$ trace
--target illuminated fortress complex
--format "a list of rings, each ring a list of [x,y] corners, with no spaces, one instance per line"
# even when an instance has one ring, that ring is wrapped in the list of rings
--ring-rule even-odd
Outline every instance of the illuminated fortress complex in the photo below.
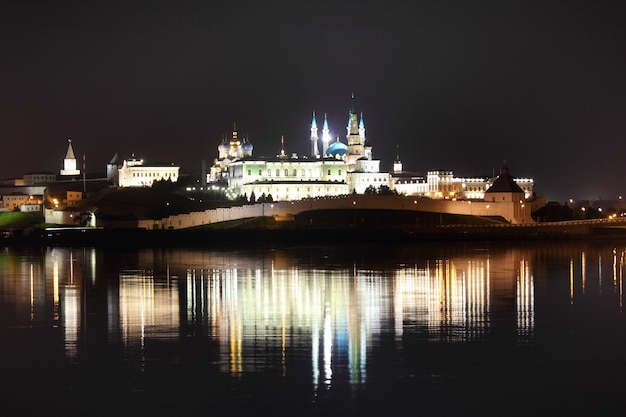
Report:
[[[227,182],[229,191],[235,195],[271,196],[276,201],[351,194],[355,192],[361,194],[370,186],[379,189],[381,185],[389,187],[389,173],[379,171],[380,161],[372,158],[372,147],[366,139],[363,117],[356,114],[353,107],[350,113],[347,129],[347,145],[338,139],[331,144],[328,122],[325,115],[322,130],[322,153],[319,152],[318,124],[314,113],[310,129],[311,153],[309,158],[288,157],[283,147],[275,158],[253,158],[253,145],[246,139],[240,140],[235,127],[229,141],[224,140],[218,147],[219,156],[216,160],[208,176],[208,182]]]
[[[484,200],[486,191],[492,186],[498,177],[456,178],[451,171],[429,171],[426,176],[403,171],[399,155],[394,163],[393,172],[380,172],[380,160],[373,158],[371,143],[367,140],[363,114],[357,115],[354,104],[350,110],[345,143],[337,139],[331,142],[330,128],[325,114],[320,139],[315,112],[313,115],[310,130],[311,151],[308,157],[300,158],[296,155],[288,156],[284,149],[284,141],[280,153],[274,158],[253,157],[253,145],[245,138],[240,138],[235,125],[229,141],[225,137],[218,147],[218,155],[207,176],[207,182],[226,184],[229,193],[234,196],[271,196],[274,201],[290,201],[308,198],[366,193],[373,191],[392,190],[401,195],[429,197],[439,199]],[[515,182],[523,193],[526,200],[533,198],[533,180],[529,178],[515,178]]]
[[[338,138],[331,142],[327,116],[324,115],[321,139],[318,133],[317,118],[313,112],[310,130],[310,155],[305,157],[286,156],[283,139],[281,151],[273,158],[253,157],[253,144],[245,138],[240,138],[235,125],[230,140],[224,139],[218,147],[218,156],[206,177],[207,185],[225,187],[229,197],[246,197],[251,204],[191,213],[176,214],[159,219],[140,220],[137,227],[149,229],[164,229],[185,228],[225,221],[268,216],[289,220],[299,213],[316,209],[333,209],[358,208],[430,212],[485,217],[500,217],[513,224],[533,223],[531,213],[542,204],[542,199],[533,198],[533,179],[516,179],[511,176],[505,161],[498,176],[477,178],[458,178],[450,171],[431,171],[425,176],[404,171],[399,156],[394,163],[392,172],[380,172],[380,160],[373,159],[372,144],[367,140],[363,115],[357,115],[353,105],[349,115],[345,143]],[[120,164],[117,154],[107,166],[107,180],[119,187],[148,187],[159,181],[178,182],[179,166],[155,164],[147,165],[134,157]],[[63,171],[75,173],[76,162],[70,142]],[[61,218],[72,213],[66,212],[50,218],[50,223],[65,224],[74,220]],[[372,198],[370,194],[387,195]]]

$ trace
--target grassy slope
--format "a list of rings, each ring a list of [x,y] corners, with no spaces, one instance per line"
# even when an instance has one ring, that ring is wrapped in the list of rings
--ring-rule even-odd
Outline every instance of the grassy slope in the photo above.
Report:
[[[39,213],[15,212],[0,212],[0,229],[9,229],[26,228],[43,222],[43,216]]]

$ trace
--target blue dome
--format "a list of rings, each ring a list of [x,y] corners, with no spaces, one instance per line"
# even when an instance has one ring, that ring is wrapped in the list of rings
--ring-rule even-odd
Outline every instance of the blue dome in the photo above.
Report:
[[[218,151],[226,151],[226,152],[230,150],[230,145],[226,142],[222,142],[218,147]]]
[[[337,141],[337,142],[332,143],[329,147],[326,152],[326,156],[331,156],[336,157],[337,155],[342,156],[346,155],[347,153],[347,145],[341,142]]]
[[[248,143],[247,141],[242,144],[242,148],[244,152],[252,152],[253,150],[253,146],[249,141]]]

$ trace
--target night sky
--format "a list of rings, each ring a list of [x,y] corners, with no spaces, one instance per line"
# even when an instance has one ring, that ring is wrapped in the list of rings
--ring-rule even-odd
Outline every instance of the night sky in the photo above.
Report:
[[[255,146],[255,156],[276,156],[283,134],[287,153],[309,154],[311,112],[316,111],[319,123],[327,112],[333,137],[344,139],[353,92],[356,110],[363,113],[369,141],[383,171],[390,171],[398,148],[405,170],[426,174],[427,170],[453,170],[456,176],[481,176],[495,174],[505,159],[513,176],[535,178],[535,190],[555,202],[569,198],[610,199],[626,192],[626,1],[614,1],[334,1],[151,1],[147,2],[87,1],[36,2],[3,1],[0,7],[0,131],[2,143],[0,178],[20,177],[26,173],[60,170],[70,137],[78,158],[86,157],[88,172],[104,172],[108,161],[118,152],[123,159],[133,154],[149,162],[174,162],[185,172],[199,174],[203,159],[212,164],[222,137],[236,127]]]

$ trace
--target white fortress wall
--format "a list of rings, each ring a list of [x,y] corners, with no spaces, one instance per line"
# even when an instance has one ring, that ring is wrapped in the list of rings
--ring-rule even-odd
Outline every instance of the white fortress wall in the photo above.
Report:
[[[499,203],[476,201],[446,200],[397,196],[377,196],[350,195],[346,196],[304,199],[297,201],[285,201],[212,209],[204,211],[171,216],[158,220],[140,220],[138,227],[143,228],[181,229],[234,220],[257,217],[286,217],[293,216],[308,210],[333,209],[391,209],[478,216],[501,216],[510,222],[516,224],[533,222],[530,216],[530,205],[517,203]]]

